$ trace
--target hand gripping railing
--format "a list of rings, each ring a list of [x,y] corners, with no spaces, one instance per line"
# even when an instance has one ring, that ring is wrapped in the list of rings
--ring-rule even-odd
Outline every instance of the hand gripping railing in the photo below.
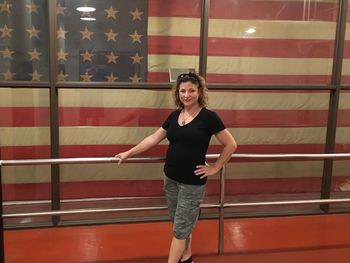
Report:
[[[220,172],[220,196],[219,203],[215,204],[202,204],[201,207],[206,208],[219,208],[219,229],[218,252],[219,254],[223,253],[223,237],[224,215],[224,209],[228,207],[239,207],[262,206],[288,205],[341,203],[350,202],[350,199],[327,199],[305,200],[278,201],[264,202],[225,203],[224,186],[225,188],[225,167],[223,167]],[[123,208],[95,209],[83,209],[63,210],[42,212],[20,213],[3,214],[2,197],[2,185],[1,183],[0,192],[0,199],[1,203],[0,212],[0,228],[1,226],[0,240],[2,252],[4,252],[3,229],[3,218],[25,217],[62,215],[73,214],[79,214],[107,212],[135,211],[158,210],[168,209],[166,206],[143,207]],[[0,184],[1,182],[1,166],[7,166],[30,165],[63,164],[80,164],[103,163],[117,163],[120,158],[112,157],[102,158],[70,158],[48,159],[16,160],[0,160]],[[232,158],[248,158],[281,159],[289,158],[325,159],[348,158],[350,157],[350,153],[341,153],[337,154],[233,154]],[[129,158],[127,162],[133,162],[142,163],[152,161],[163,161],[165,157],[155,157],[151,158]],[[219,157],[219,154],[206,154],[207,159],[214,159]]]

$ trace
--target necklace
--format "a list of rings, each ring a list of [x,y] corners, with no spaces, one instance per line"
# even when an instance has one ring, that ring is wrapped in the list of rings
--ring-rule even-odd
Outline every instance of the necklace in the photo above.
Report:
[[[200,109],[196,114],[193,114],[197,111],[196,110],[191,113],[190,112],[186,118],[185,116],[185,112],[184,109],[182,113],[183,117],[181,123],[181,124],[183,127],[186,123],[187,119],[189,119],[189,117],[193,117],[194,119],[194,115],[195,116],[199,113]]]

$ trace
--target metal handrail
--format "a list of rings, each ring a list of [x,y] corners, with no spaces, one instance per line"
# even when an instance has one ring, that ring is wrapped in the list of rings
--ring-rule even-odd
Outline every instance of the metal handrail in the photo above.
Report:
[[[27,217],[50,216],[68,215],[77,214],[103,213],[124,212],[133,212],[144,211],[165,210],[169,208],[166,206],[150,206],[148,207],[135,207],[121,208],[117,208],[95,209],[97,208],[91,209],[77,209],[61,210],[46,212],[39,212],[17,213],[5,214],[4,213],[3,218],[10,218]],[[201,208],[219,208],[221,204],[203,204],[202,203]]]
[[[95,163],[115,163],[119,161],[119,158],[115,157],[91,157],[87,158],[64,158],[42,159],[34,159],[12,160],[0,160],[0,166],[28,165],[35,165],[58,164],[72,164]],[[350,153],[339,153],[335,154],[233,154],[231,158],[295,158],[333,158],[343,158],[350,157]],[[135,157],[127,159],[127,162],[137,162],[160,161],[164,161],[166,157]],[[214,159],[219,157],[219,154],[207,154],[206,157],[208,159]]]
[[[241,207],[262,206],[266,206],[287,205],[295,205],[310,204],[341,203],[350,202],[350,198],[337,198],[335,199],[313,199],[301,200],[281,201],[260,202],[252,202],[232,203],[226,203],[225,202],[224,207]]]
[[[122,212],[152,211],[155,210],[166,210],[168,206],[151,206],[147,207],[137,207],[119,208],[87,209],[73,209],[43,212],[14,213],[6,214],[3,215],[3,218],[33,217],[44,216],[70,215],[75,214],[105,213]],[[217,208],[240,207],[263,206],[291,205],[315,204],[340,203],[345,203],[350,202],[350,198],[340,198],[336,199],[313,199],[303,200],[283,201],[257,202],[228,203],[210,204],[202,204],[200,208]]]
[[[330,203],[341,203],[350,202],[350,199],[328,199],[306,200],[273,201],[271,202],[254,202],[232,203],[226,203],[224,194],[225,178],[224,180],[225,171],[225,167],[223,167],[220,172],[220,199],[218,204],[201,204],[202,208],[219,208],[219,230],[218,251],[220,255],[223,251],[223,236],[224,214],[224,209],[230,207],[270,206],[283,205],[319,204]],[[119,212],[166,210],[167,206],[153,206],[151,207],[113,208],[103,209],[78,209],[38,212],[4,214],[2,214],[0,219],[1,221],[5,218],[47,216],[53,216],[77,214],[109,212]],[[2,166],[29,165],[60,164],[105,163],[117,163],[120,159],[116,157],[103,157],[101,158],[68,158],[46,159],[7,160],[0,160],[0,170]],[[330,158],[345,158],[350,157],[350,153],[339,153],[337,154],[233,154],[231,158],[262,158],[266,159],[285,158],[309,158],[313,159],[317,158],[321,158],[325,159]],[[166,160],[164,157],[154,157],[146,158],[129,158],[127,162],[137,162],[160,161]],[[218,158],[220,154],[207,154],[205,158],[210,159]]]

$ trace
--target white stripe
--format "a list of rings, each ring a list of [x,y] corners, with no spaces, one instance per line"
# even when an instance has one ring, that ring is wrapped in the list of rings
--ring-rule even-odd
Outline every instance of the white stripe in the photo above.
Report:
[[[343,109],[342,110],[346,109],[350,109],[350,93],[348,92],[341,92],[340,94],[339,105],[339,109]]]
[[[50,145],[50,127],[11,127],[1,128],[0,126],[0,146],[21,146],[44,145]]]
[[[163,176],[163,163],[140,163],[136,164],[123,164],[118,166],[117,164],[88,164],[60,165],[61,182],[68,182],[106,181],[115,180],[162,180]],[[323,166],[323,161],[278,161],[274,162],[241,162],[230,163],[226,165],[226,179],[258,179],[291,178],[308,178],[312,177],[321,179]],[[7,167],[3,167],[3,184],[9,184],[38,183],[50,182],[50,166],[29,166]],[[350,176],[350,161],[334,161],[333,176]],[[218,175],[208,178],[214,180],[218,180]]]
[[[36,166],[8,166],[2,167],[3,184],[15,184],[36,183],[43,183],[50,182],[51,180],[51,170],[50,165],[38,165]],[[37,189],[40,191],[40,188]]]
[[[254,57],[238,57],[216,56],[208,56],[207,73],[236,74],[248,74],[287,75],[330,75],[332,67],[332,59],[324,58],[288,58]],[[149,63],[148,70],[151,72],[168,72],[169,68],[198,68],[198,56],[172,55],[155,55],[153,54],[148,56]],[[346,73],[348,71],[344,69]]]
[[[151,72],[168,72],[170,67],[171,68],[195,68],[198,72],[199,62],[199,56],[187,55],[159,55],[149,54],[148,57],[148,71]]]
[[[239,91],[235,92],[217,92],[209,91],[209,104],[212,109],[243,110],[328,110],[329,104],[329,93],[295,93],[281,93],[275,92],[271,93],[251,92],[240,93]],[[350,107],[350,98],[350,93],[348,97],[343,94],[342,93],[343,99],[340,104],[342,108]]]
[[[211,109],[244,110],[264,109],[289,110],[299,109],[308,110],[327,110],[329,105],[329,93],[277,93],[245,92],[233,91],[221,92],[209,91],[209,105]],[[59,107],[92,107],[111,108],[115,107],[128,108],[152,108],[157,109],[161,108],[168,109],[174,109],[174,105],[170,91],[134,90],[88,89],[61,89],[59,92]],[[5,88],[0,90],[0,107],[49,107],[48,97],[47,91],[40,89],[33,90],[34,93],[26,93],[33,89],[24,89],[24,93],[16,89],[9,89]],[[339,105],[340,109],[350,109],[350,93],[342,92],[340,98]]]
[[[153,17],[149,16],[148,19],[148,36],[171,36],[200,37],[200,18],[172,17]]]
[[[129,108],[133,107],[150,108],[174,108],[174,104],[171,95],[170,91],[141,90],[119,89],[114,90],[110,89],[61,89],[59,92],[59,107],[103,107],[107,108],[112,107],[124,107]]]
[[[226,165],[226,179],[257,179],[268,178],[272,179],[277,178],[302,178],[311,177],[322,178],[323,172],[323,161],[279,161],[277,162],[262,162],[254,163],[256,162],[244,163],[230,163]],[[350,176],[350,161],[335,161],[334,165],[333,176]]]
[[[310,3],[310,4],[325,3],[338,3],[338,0],[291,0],[293,1],[289,0],[269,0],[269,2],[289,2],[287,3],[294,2],[303,2],[307,4]],[[260,1],[264,1],[266,0],[262,0]]]
[[[247,20],[231,19],[233,20],[225,19],[210,19],[209,22],[208,36],[218,38],[240,38],[263,39],[311,39],[330,40],[334,40],[336,24],[335,22],[313,21],[280,20]],[[252,34],[245,31],[250,28],[254,28],[255,32]]]
[[[0,88],[0,107],[49,107],[49,89],[23,88]]]
[[[61,127],[59,131],[60,133],[60,145],[98,145],[121,144],[136,144],[155,131],[158,127],[100,127],[82,126],[80,127]],[[234,136],[239,144],[257,145],[262,144],[321,144],[325,143],[326,127],[301,127],[299,128],[230,128],[229,130]],[[49,128],[34,127],[32,128],[14,128],[0,128],[0,137],[2,146],[20,146],[43,145],[49,145]],[[337,143],[344,144],[350,142],[350,127],[338,127],[337,132]],[[213,137],[212,144],[219,144],[217,140]],[[161,144],[168,144],[164,140]]]
[[[343,62],[342,75],[350,75],[350,59],[345,59],[344,57]],[[350,34],[350,31],[347,33]]]
[[[115,144],[136,144],[148,135],[155,131],[155,127],[149,128],[143,127],[141,128],[133,127],[63,127],[60,130],[60,144],[65,145],[92,145]],[[229,129],[236,139],[239,144],[319,144],[323,144],[325,141],[326,128],[314,128],[239,128]],[[350,128],[344,128],[344,131],[340,130],[339,133],[343,132],[347,132]],[[217,140],[213,139],[212,144],[219,144]],[[161,143],[166,145],[166,140]]]
[[[336,143],[339,144],[349,144],[350,142],[350,127],[337,127],[336,134]],[[348,152],[350,152],[349,150]]]
[[[262,93],[257,91],[251,92],[227,91],[223,92],[209,91],[209,105],[211,109],[244,110],[264,109],[279,110],[328,110],[329,102],[329,92],[321,93],[282,93],[276,92],[270,93]],[[64,89],[59,91],[59,99],[60,107],[92,107],[111,108],[115,107],[128,108],[136,107],[137,108],[174,109],[174,105],[170,91],[134,90],[80,89]],[[350,93],[342,93],[340,99],[340,109],[350,109]]]
[[[239,74],[279,75],[330,75],[332,67],[332,59],[312,58],[280,58],[248,57],[230,57],[224,56],[220,57],[216,56],[209,56],[208,58],[207,73]]]

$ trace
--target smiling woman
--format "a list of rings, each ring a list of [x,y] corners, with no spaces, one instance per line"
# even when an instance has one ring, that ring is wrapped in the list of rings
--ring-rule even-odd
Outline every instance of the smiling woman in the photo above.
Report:
[[[193,72],[179,75],[173,89],[174,102],[178,109],[171,113],[160,128],[128,151],[117,154],[116,157],[120,158],[120,163],[130,157],[145,151],[158,144],[166,138],[170,141],[166,156],[166,161],[164,167],[164,185],[169,213],[173,224],[173,238],[171,244],[168,261],[170,263],[184,262],[191,263],[192,259],[191,243],[193,230],[199,217],[199,208],[204,196],[207,177],[216,174],[231,157],[237,146],[235,140],[225,127],[222,121],[215,112],[206,109],[207,99],[207,90],[204,78]],[[219,157],[213,165],[207,165],[205,158],[212,135],[224,146]]]

